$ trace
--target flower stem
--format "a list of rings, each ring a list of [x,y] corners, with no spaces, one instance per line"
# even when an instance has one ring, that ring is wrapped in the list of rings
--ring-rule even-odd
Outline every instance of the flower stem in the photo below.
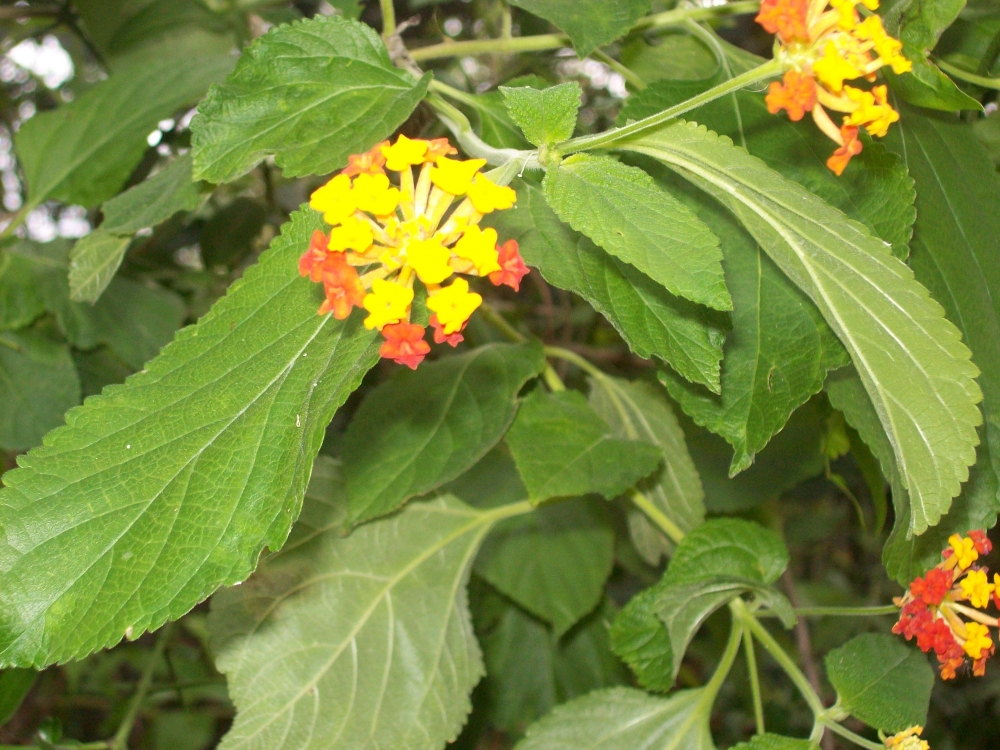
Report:
[[[596,48],[591,54],[591,56],[604,63],[618,73],[636,89],[641,90],[647,88],[647,85],[640,76],[620,62],[601,50]]]
[[[743,644],[746,656],[754,713],[756,734],[765,734],[765,726],[762,697],[754,645],[751,632],[747,624],[743,621],[744,637]]]
[[[609,130],[601,133],[574,138],[556,145],[556,149],[563,155],[599,148],[610,148],[619,142],[643,132],[657,127],[680,115],[721,97],[746,87],[763,82],[780,74],[785,67],[779,60],[771,60],[740,75],[734,77],[698,95],[665,110],[622,127]]]
[[[939,58],[934,57],[934,62],[944,71],[950,75],[963,81],[985,88],[996,90],[1000,90],[1000,78],[993,78],[981,76],[964,70]]]
[[[522,343],[528,339],[519,332],[504,318],[485,302],[478,309],[481,316],[498,330],[505,338],[514,343]]]
[[[382,35],[384,39],[396,33],[396,20],[393,0],[380,0],[380,4],[383,21],[383,26]]]
[[[675,543],[680,543],[685,536],[684,531],[674,523],[643,493],[633,487],[629,492],[630,500]]]
[[[124,717],[109,746],[111,750],[127,750],[127,742],[146,696],[152,684],[154,671],[165,651],[173,632],[174,623],[170,622],[161,629],[152,652],[142,674]]]
[[[895,605],[883,605],[885,606],[861,607],[803,607],[794,609],[796,616],[809,617],[840,616],[881,616],[898,614],[899,610]],[[762,614],[759,616],[776,616],[771,613]]]
[[[833,732],[842,736],[855,744],[868,750],[885,750],[885,746],[880,743],[876,743],[866,739],[849,730],[836,722],[823,719],[820,723]]]

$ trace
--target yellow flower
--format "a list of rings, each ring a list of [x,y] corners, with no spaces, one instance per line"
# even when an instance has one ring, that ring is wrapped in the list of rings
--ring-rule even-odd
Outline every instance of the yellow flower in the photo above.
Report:
[[[311,194],[309,203],[310,207],[324,214],[324,221],[331,226],[339,224],[346,218],[352,215],[357,207],[351,190],[351,180],[347,175],[339,174],[333,178],[325,185],[319,188]]]
[[[358,209],[379,216],[387,216],[394,213],[400,201],[400,192],[396,187],[391,187],[387,175],[380,173],[374,174],[362,173],[355,179],[352,192]]]
[[[364,253],[373,243],[374,239],[372,228],[365,221],[352,217],[345,217],[340,226],[332,228],[328,246],[330,250],[341,252],[349,249]]]
[[[890,124],[898,120],[900,115],[887,103],[887,86],[876,86],[869,92],[851,87],[845,87],[844,92],[857,107],[845,120],[845,124],[850,125],[865,126],[871,135],[881,137],[886,135]]]
[[[428,147],[427,141],[421,140],[412,140],[401,134],[394,145],[382,147],[382,153],[386,158],[386,168],[399,172],[409,168],[413,165],[418,165],[422,163]]]
[[[960,569],[965,570],[969,568],[978,558],[978,552],[972,539],[967,537],[962,537],[958,534],[954,534],[949,537],[948,541],[954,553],[955,558]]]
[[[482,302],[482,298],[479,294],[469,291],[469,283],[464,279],[459,277],[449,286],[442,289],[427,299],[427,308],[436,314],[439,322],[443,327],[443,334],[448,335],[460,330],[475,309],[479,307]]]
[[[430,176],[431,182],[445,192],[455,196],[465,194],[476,172],[487,163],[485,159],[473,159],[462,161],[449,159],[443,156],[436,160],[436,167],[431,169]]]
[[[990,637],[988,628],[984,625],[977,622],[967,622],[965,626],[967,636],[963,647],[967,655],[971,658],[975,660],[979,659],[984,651],[988,651],[992,647],[993,643]]]
[[[891,66],[895,73],[900,74],[912,70],[912,63],[901,54],[902,48],[902,43],[888,34],[884,29],[881,18],[877,14],[867,18],[853,29],[858,38],[870,41],[874,44],[875,50],[882,62]]]
[[[844,58],[833,41],[827,41],[822,58],[813,63],[813,70],[819,80],[833,92],[840,92],[843,88],[844,81],[859,78],[863,74],[850,62]]]
[[[969,600],[973,607],[982,608],[986,608],[989,603],[991,595],[995,588],[993,584],[988,583],[987,574],[981,570],[972,570],[961,580],[960,585],[965,597]]]
[[[453,270],[448,263],[450,256],[449,250],[443,246],[439,234],[431,238],[426,240],[412,239],[407,242],[405,248],[407,259],[407,264],[413,268],[420,280],[426,284],[439,284],[453,274]]]
[[[481,214],[486,214],[496,210],[504,210],[512,207],[516,199],[516,193],[511,187],[499,186],[483,174],[476,174],[467,189],[468,197],[476,211]]]
[[[830,6],[839,13],[839,17],[838,22],[840,27],[845,30],[851,30],[857,23],[857,15],[855,9],[858,0],[830,0]]]
[[[363,304],[370,314],[364,321],[366,328],[381,330],[385,325],[398,322],[406,318],[414,296],[413,290],[396,283],[377,278],[373,283],[371,293],[365,296]]]
[[[454,246],[454,252],[458,257],[472,262],[480,276],[485,276],[490,273],[501,270],[498,260],[498,252],[496,248],[498,237],[497,233],[492,227],[482,231],[479,226],[474,225],[467,228],[461,239]]]
[[[922,732],[924,727],[917,725],[884,739],[885,746],[891,750],[931,750],[928,742],[918,739]]]

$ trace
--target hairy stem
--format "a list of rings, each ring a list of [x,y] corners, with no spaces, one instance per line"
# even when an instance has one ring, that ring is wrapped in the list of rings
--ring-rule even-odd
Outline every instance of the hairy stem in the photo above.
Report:
[[[614,58],[599,49],[595,49],[591,54],[591,56],[607,65],[613,70],[617,72],[638,91],[647,88],[647,84],[636,73]]]

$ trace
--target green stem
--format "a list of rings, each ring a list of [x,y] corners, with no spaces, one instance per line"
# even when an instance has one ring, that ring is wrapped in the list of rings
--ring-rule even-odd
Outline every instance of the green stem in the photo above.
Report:
[[[745,623],[741,623],[744,630],[744,639],[743,644],[745,652],[750,683],[756,730],[756,734],[765,734],[765,725],[761,689],[753,639],[749,628]]]
[[[496,328],[505,338],[514,343],[522,343],[527,341],[527,337],[518,332],[511,324],[490,306],[484,302],[478,309],[479,314],[488,322]]]
[[[174,623],[168,623],[161,629],[154,648],[145,667],[122,722],[109,745],[110,750],[127,750],[127,742],[146,696],[152,684],[154,670],[164,653],[173,632]]]
[[[750,630],[753,635],[784,670],[795,685],[809,706],[815,716],[819,717],[825,710],[821,700],[812,687],[808,680],[784,649],[780,645],[752,614],[741,599],[735,599],[729,605]]]
[[[542,373],[543,377],[548,388],[553,392],[561,392],[567,390],[565,385],[553,367],[546,362],[545,368]]]
[[[675,543],[679,544],[685,536],[685,532],[672,521],[644,494],[633,487],[629,492],[630,498],[635,505],[648,517]]]
[[[871,750],[885,750],[885,745],[880,743],[873,742],[849,730],[836,722],[829,720],[821,720],[821,724],[835,733],[838,734],[859,746]]]
[[[1000,78],[993,78],[981,76],[964,70],[953,65],[940,58],[934,57],[934,62],[943,70],[954,77],[966,82],[985,88],[996,90],[1000,90]]]
[[[806,607],[794,609],[796,616],[805,617],[846,616],[881,616],[898,614],[899,610],[895,605],[885,605],[869,607]],[[777,617],[775,613],[769,611],[757,612],[757,617]]]
[[[591,54],[591,56],[607,65],[612,69],[617,72],[637,90],[642,90],[647,88],[647,84],[633,71],[620,62],[601,50],[596,48]]]
[[[513,38],[512,31],[512,12],[508,2],[504,2],[502,8],[502,30],[501,35],[503,40],[510,40]]]
[[[744,629],[735,615],[732,622],[729,638],[719,663],[712,677],[704,687],[703,702],[713,703],[735,660],[743,637]]]
[[[381,11],[383,20],[383,27],[382,34],[383,38],[387,38],[396,32],[396,20],[393,0],[380,0]]]
[[[700,94],[663,111],[622,127],[591,135],[573,138],[555,146],[556,150],[563,155],[592,149],[613,147],[616,143],[661,125],[684,113],[731,93],[746,87],[763,82],[780,74],[785,67],[779,60],[771,60],[740,75],[734,77]]]
[[[410,54],[413,60],[418,61],[448,57],[471,56],[492,53],[508,53],[546,51],[564,48],[572,45],[569,37],[563,34],[545,34],[522,37],[454,42],[450,41],[412,50]],[[642,19],[633,27],[633,31],[646,31],[677,26],[686,19],[703,20],[725,15],[755,12],[759,7],[757,0],[745,0],[726,5],[704,8],[682,8],[651,15]]]

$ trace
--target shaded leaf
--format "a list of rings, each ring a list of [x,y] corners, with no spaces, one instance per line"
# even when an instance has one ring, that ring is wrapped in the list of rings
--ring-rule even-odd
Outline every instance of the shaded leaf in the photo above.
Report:
[[[529,87],[499,87],[507,113],[522,131],[529,142],[537,146],[551,145],[569,139],[572,135],[576,125],[578,111],[581,104],[582,90],[576,81],[540,89]]]
[[[559,638],[599,603],[613,563],[614,533],[608,521],[602,500],[576,499],[539,508],[533,513],[507,520],[497,525],[484,544],[475,564],[475,572],[530,613],[553,625],[555,637]]]
[[[104,218],[100,228],[107,232],[115,234],[132,234],[142,229],[154,227],[181,211],[192,211],[199,207],[205,198],[198,183],[192,181],[192,162],[190,153],[179,157],[169,165],[149,178],[104,203],[101,208]]]
[[[556,286],[579,294],[608,319],[635,353],[643,357],[655,356],[669,363],[685,378],[704,385],[714,392],[719,392],[719,365],[722,355],[724,321],[721,316],[677,297],[627,263],[613,257],[562,223],[548,205],[540,189],[528,183],[517,183],[518,203],[514,209],[493,214],[486,218],[502,232],[502,236],[515,238],[527,263],[538,268],[546,280]]]
[[[609,3],[599,0],[511,0],[513,4],[547,20],[566,32],[580,57],[585,57],[598,47],[608,44],[621,36],[650,9],[650,0],[619,0]]]
[[[394,67],[380,38],[368,25],[341,17],[318,17],[276,27],[245,49],[231,77],[210,91],[191,125],[195,177],[217,183],[227,182],[247,172],[272,153],[278,166],[290,177],[329,173],[345,165],[350,154],[363,152],[393,132],[406,119],[426,92],[429,74],[418,82],[409,74]]]
[[[221,265],[233,266],[252,249],[254,241],[260,234],[266,222],[267,210],[259,201],[246,198],[237,198],[213,215],[202,228],[199,237],[203,260],[209,268]]]
[[[297,258],[322,222],[318,213],[299,211],[259,263],[244,275],[197,325],[183,330],[163,353],[122,386],[111,387],[67,415],[67,426],[47,436],[46,445],[18,458],[21,467],[4,475],[5,488],[0,493],[0,525],[5,533],[0,549],[0,665],[41,665],[76,658],[179,617],[221,585],[243,581],[252,570],[263,547],[280,548],[300,508],[312,463],[332,415],[377,359],[376,334],[362,328],[360,314],[342,323],[316,313],[319,289],[295,272]]]
[[[350,503],[349,522],[359,523],[393,511],[410,498],[443,485],[474,465],[503,437],[518,411],[517,394],[526,381],[540,372],[544,364],[542,349],[538,344],[494,344],[424,365],[415,371],[401,369],[367,396],[348,428],[341,446]]]
[[[0,726],[6,724],[19,708],[24,699],[35,683],[38,673],[32,670],[15,668],[0,671]]]
[[[661,449],[647,443],[616,438],[610,429],[590,407],[582,394],[572,391],[552,393],[536,390],[523,400],[518,415],[507,434],[506,440],[533,503],[537,503],[549,498],[598,493],[608,499],[612,499],[655,470],[662,459]]]
[[[130,235],[118,235],[109,233],[99,228],[76,242],[71,252],[68,281],[70,292],[70,300],[77,302],[95,302],[110,283],[122,262],[126,251],[132,239]]]
[[[750,741],[734,745],[731,750],[814,750],[818,746],[806,739],[792,738],[770,733],[765,733],[752,737]]]
[[[923,654],[903,643],[899,638],[884,634],[867,633],[857,636],[844,645],[829,652],[824,660],[828,677],[838,694],[838,703],[844,710],[873,727],[891,735],[912,726],[925,724],[932,689],[935,682],[934,671]]]
[[[33,265],[28,259],[11,252],[4,252],[0,257],[0,330],[21,328],[31,323],[44,312],[44,300],[34,278]]]
[[[908,268],[864,229],[796,184],[781,177],[729,141],[683,121],[631,142],[628,147],[658,158],[708,190],[735,213],[784,272],[812,298],[851,355],[884,426],[891,431],[892,442],[912,504],[911,530],[918,534],[940,521],[968,475],[968,466],[975,461],[976,429],[983,419],[976,405],[983,395],[974,379],[978,372],[956,328],[944,318],[942,310]]]
[[[610,158],[575,155],[547,171],[544,182],[545,197],[558,216],[617,258],[632,265],[674,294],[719,310],[730,310],[732,304],[724,282],[718,238],[687,208],[655,184],[651,177],[640,169],[622,164]]]

